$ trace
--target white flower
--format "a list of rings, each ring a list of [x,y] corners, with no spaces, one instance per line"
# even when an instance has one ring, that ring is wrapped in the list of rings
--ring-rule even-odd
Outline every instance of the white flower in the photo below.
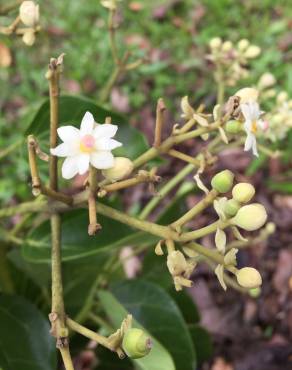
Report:
[[[90,164],[98,169],[107,169],[113,167],[114,163],[114,156],[110,151],[120,146],[123,144],[111,138],[116,134],[118,128],[116,125],[108,124],[96,124],[93,116],[90,112],[86,112],[81,123],[80,130],[72,126],[63,126],[58,129],[58,134],[63,143],[52,149],[50,154],[61,157],[67,157],[64,162],[62,168],[62,175],[65,179],[69,179],[73,177],[78,173],[81,175],[87,172]]]
[[[262,111],[260,111],[258,103],[253,101],[241,105],[241,110],[245,119],[244,127],[247,134],[247,138],[246,138],[244,150],[247,151],[251,149],[254,155],[258,156],[256,141],[256,135],[258,128],[264,129],[265,124],[260,118]]]

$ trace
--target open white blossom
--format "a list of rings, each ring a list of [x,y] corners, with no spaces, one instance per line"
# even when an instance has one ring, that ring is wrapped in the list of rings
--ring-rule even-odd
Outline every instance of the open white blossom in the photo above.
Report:
[[[256,139],[256,135],[258,128],[264,129],[265,125],[264,121],[260,119],[261,114],[263,113],[260,109],[258,103],[254,101],[251,101],[241,105],[241,110],[245,119],[244,126],[247,135],[244,149],[245,151],[252,150],[254,155],[258,156],[257,146]]]
[[[110,124],[99,124],[95,123],[93,115],[89,112],[86,112],[81,123],[80,130],[72,126],[65,126],[58,128],[58,135],[63,142],[55,148],[51,149],[51,154],[61,157],[66,157],[62,167],[62,175],[65,179],[69,179],[73,177],[77,174],[85,174],[88,170],[90,164],[97,169],[108,169],[114,166],[114,157],[111,151],[116,148],[121,146],[122,144],[116,140],[112,139],[117,132],[118,126]]]

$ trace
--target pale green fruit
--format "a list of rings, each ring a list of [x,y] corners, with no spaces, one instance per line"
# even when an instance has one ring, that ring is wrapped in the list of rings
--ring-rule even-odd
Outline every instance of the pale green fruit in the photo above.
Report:
[[[232,190],[232,195],[235,200],[241,203],[246,203],[250,201],[253,197],[255,193],[255,189],[252,184],[246,183],[237,183]]]
[[[245,288],[251,289],[260,287],[262,284],[262,279],[260,274],[255,268],[249,267],[245,267],[237,271],[236,277],[238,284]]]
[[[225,204],[224,211],[226,215],[231,217],[236,215],[236,214],[240,208],[240,204],[237,200],[233,199],[229,199]]]
[[[150,351],[152,347],[152,343],[150,338],[143,330],[136,328],[130,328],[125,334],[122,343],[122,347],[129,358],[136,359],[141,358],[147,355]]]
[[[133,170],[134,168],[133,162],[129,159],[125,157],[115,157],[114,160],[114,166],[111,168],[103,170],[102,171],[103,176],[108,180],[112,181],[113,182],[120,180],[129,176]]]
[[[233,216],[232,223],[235,225],[245,230],[249,231],[253,231],[258,229],[263,226],[267,219],[267,214],[265,209],[263,205],[256,203],[255,203],[241,207],[234,218]]]
[[[226,131],[231,134],[236,134],[240,132],[241,131],[243,126],[242,123],[236,120],[231,120],[227,122],[225,126]]]
[[[234,175],[231,171],[227,170],[224,170],[215,175],[212,179],[211,182],[212,187],[220,193],[225,193],[229,191],[233,185]]]

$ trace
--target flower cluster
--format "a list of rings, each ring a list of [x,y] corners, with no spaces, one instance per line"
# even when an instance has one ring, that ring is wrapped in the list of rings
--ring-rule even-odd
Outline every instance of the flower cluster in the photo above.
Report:
[[[227,237],[224,229],[230,226],[235,238],[242,241],[247,241],[240,233],[237,227],[241,228],[248,231],[253,231],[262,227],[267,219],[267,214],[265,208],[259,203],[246,204],[252,199],[255,194],[255,189],[250,183],[239,183],[233,186],[233,175],[230,171],[226,170],[214,176],[212,180],[212,186],[220,193],[224,193],[232,190],[232,198],[222,197],[214,200],[213,205],[216,212],[219,217],[219,221],[215,236],[215,244],[218,252],[224,256],[224,263],[218,264],[215,271],[219,281],[224,290],[227,288],[224,279],[224,267],[235,272],[238,282],[242,286],[246,288],[254,288],[261,285],[261,278],[252,278],[250,274],[243,274],[242,270],[251,272],[247,268],[239,270],[235,269],[236,263],[236,255],[238,251],[236,248],[226,249]],[[260,274],[254,269],[252,269],[254,275],[258,276]]]
[[[211,51],[211,55],[208,56],[208,59],[212,61],[217,67],[217,71],[215,77],[217,80],[223,77],[217,74],[224,73],[224,81],[227,86],[235,86],[238,81],[245,78],[249,77],[249,71],[247,67],[250,60],[256,58],[260,54],[261,50],[258,46],[250,44],[248,40],[244,39],[240,40],[235,46],[231,41],[225,41],[223,42],[221,38],[217,37],[210,40],[209,44]]]
[[[270,89],[266,92],[269,92],[269,95],[264,95],[263,99],[273,98],[273,108],[265,115],[266,119],[269,124],[268,128],[265,132],[263,136],[269,140],[275,142],[279,140],[283,140],[286,136],[288,132],[292,127],[292,100],[286,91],[281,91],[277,93],[274,89]]]

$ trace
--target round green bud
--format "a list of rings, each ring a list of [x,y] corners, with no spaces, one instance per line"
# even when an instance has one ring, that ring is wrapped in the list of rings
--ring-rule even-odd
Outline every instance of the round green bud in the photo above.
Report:
[[[216,190],[220,193],[225,193],[229,191],[233,185],[234,175],[231,171],[227,170],[225,170],[218,173],[212,178],[211,182],[212,188]]]
[[[236,214],[240,208],[240,203],[234,199],[230,199],[226,201],[224,208],[224,212],[226,215],[231,217],[236,215]]]
[[[147,355],[150,351],[152,347],[152,342],[149,336],[147,336],[145,332],[143,330],[136,328],[130,328],[125,334],[122,343],[122,347],[125,352],[129,358],[136,359],[141,358]]]
[[[239,133],[242,129],[243,126],[242,123],[236,120],[231,120],[227,122],[225,126],[226,132],[230,133],[231,134],[235,134]]]
[[[253,231],[258,229],[263,226],[267,219],[267,214],[265,209],[263,205],[257,203],[253,203],[242,207],[243,208],[240,208],[236,215],[232,220],[232,223],[237,226],[245,230],[249,231]]]
[[[254,186],[248,183],[237,183],[232,190],[232,195],[235,200],[241,203],[246,203],[250,201],[253,197],[255,193],[255,189]]]
[[[262,284],[262,279],[260,274],[255,268],[249,267],[245,267],[237,271],[236,275],[237,281],[239,285],[245,288],[251,289],[260,287]]]
[[[134,168],[133,162],[129,159],[125,157],[115,157],[114,160],[114,166],[108,169],[102,170],[102,173],[105,178],[113,182],[120,180],[129,176],[133,170]]]

